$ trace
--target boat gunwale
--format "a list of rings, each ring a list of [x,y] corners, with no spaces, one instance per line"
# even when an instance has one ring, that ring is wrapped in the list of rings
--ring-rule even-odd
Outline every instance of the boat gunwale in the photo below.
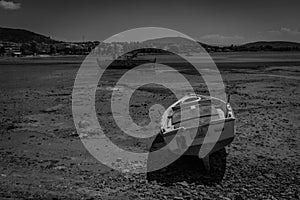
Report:
[[[162,133],[163,137],[166,137],[170,135],[173,135],[175,131],[179,131],[179,130],[183,129],[184,132],[185,130],[189,129],[203,127],[207,127],[207,126],[216,124],[221,123],[223,122],[220,121],[224,121],[223,123],[230,122],[230,121],[234,121],[237,119],[233,117],[234,118],[228,118],[216,120],[209,122],[211,123],[202,124],[198,126],[185,128],[186,127],[181,127],[168,131]]]

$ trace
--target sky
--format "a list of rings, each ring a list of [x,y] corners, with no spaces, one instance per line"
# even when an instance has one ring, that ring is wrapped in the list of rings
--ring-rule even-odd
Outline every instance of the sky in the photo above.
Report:
[[[271,41],[276,40],[295,41],[300,42],[300,0],[209,0],[205,1],[201,0],[174,0],[170,1],[166,0],[154,0],[150,1],[142,0],[121,0],[117,1],[113,0],[0,0],[0,27],[19,28],[25,29],[45,35],[59,40],[70,41],[83,41],[95,40],[102,41],[114,35],[129,29],[144,27],[160,27],[172,29],[185,34],[197,40],[211,44],[219,44],[223,45],[234,44],[241,44],[254,41]]]

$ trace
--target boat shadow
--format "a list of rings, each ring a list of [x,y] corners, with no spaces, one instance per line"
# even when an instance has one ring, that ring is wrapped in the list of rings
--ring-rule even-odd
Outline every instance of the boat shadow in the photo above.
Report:
[[[184,181],[190,184],[203,185],[212,185],[219,184],[223,180],[226,169],[226,152],[225,148],[224,148],[210,155],[210,170],[207,170],[204,165],[202,160],[195,156],[188,156],[184,155],[180,157],[174,162],[167,166],[161,169],[147,173],[147,181],[155,181],[161,184],[166,185],[171,185],[175,183]],[[150,155],[150,159],[152,159]]]

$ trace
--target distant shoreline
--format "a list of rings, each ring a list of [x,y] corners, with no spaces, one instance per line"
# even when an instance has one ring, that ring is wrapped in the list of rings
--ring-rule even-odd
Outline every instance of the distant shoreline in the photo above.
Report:
[[[220,68],[256,68],[265,67],[288,66],[300,66],[300,52],[291,52],[286,52],[226,52],[210,53],[210,55],[216,64]],[[18,58],[10,57],[0,57],[0,64],[3,65],[36,66],[51,65],[51,66],[60,65],[64,65],[68,66],[79,67],[82,63],[86,57],[81,55],[62,55],[57,56],[37,57],[39,56],[31,57],[16,57]],[[166,64],[169,62],[164,58],[161,62]],[[160,58],[157,56],[157,62],[160,62]],[[178,63],[179,65],[182,63]]]

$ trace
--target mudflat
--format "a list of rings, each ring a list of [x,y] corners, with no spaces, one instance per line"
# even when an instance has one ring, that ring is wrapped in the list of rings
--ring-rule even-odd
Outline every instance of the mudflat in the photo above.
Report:
[[[218,66],[231,97],[231,104],[237,119],[236,124],[236,136],[232,144],[227,149],[227,160],[225,176],[222,181],[216,182],[207,178],[201,162],[190,161],[185,158],[177,160],[172,171],[162,170],[163,182],[159,179],[148,181],[145,175],[121,174],[110,169],[98,161],[86,150],[76,132],[72,116],[72,89],[77,72],[84,57],[18,58],[0,59],[0,81],[1,85],[0,106],[0,196],[8,199],[21,198],[44,199],[86,199],[90,198],[109,199],[172,199],[176,198],[203,199],[299,199],[300,161],[300,113],[300,53],[287,52],[256,53],[216,53],[212,55]],[[130,114],[136,123],[141,125],[149,123],[148,110],[153,104],[160,103],[166,108],[176,100],[173,95],[150,85],[134,92],[136,96],[130,103]],[[112,118],[109,109],[109,88],[102,85],[97,92],[97,110],[98,118],[109,133],[110,138],[122,146],[129,146],[135,149],[146,148],[143,144],[131,139],[124,138],[111,123]],[[113,80],[120,71],[115,70],[109,77]]]

